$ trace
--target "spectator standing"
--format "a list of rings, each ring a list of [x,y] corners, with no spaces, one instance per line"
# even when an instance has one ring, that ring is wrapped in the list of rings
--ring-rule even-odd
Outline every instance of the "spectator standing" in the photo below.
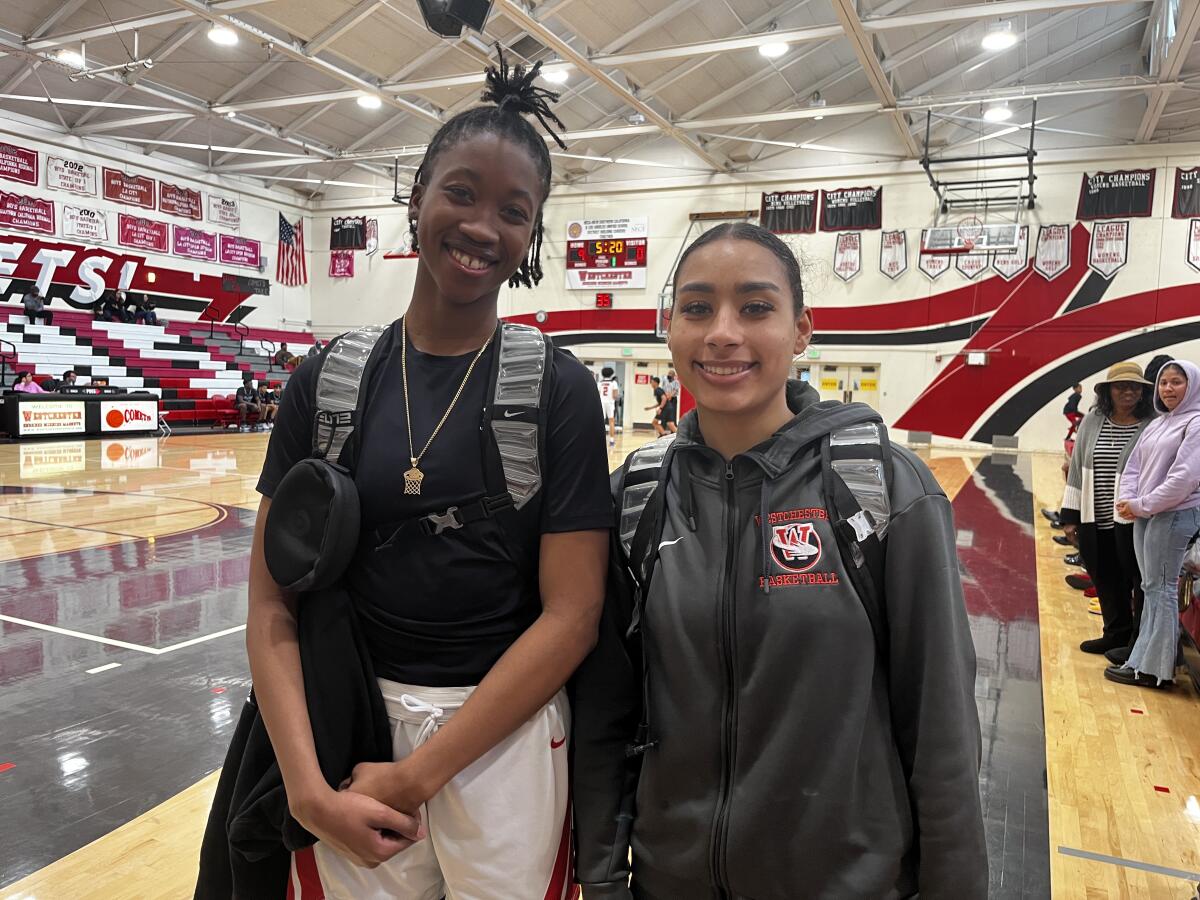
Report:
[[[1158,376],[1154,405],[1161,415],[1147,427],[1132,450],[1120,481],[1115,513],[1124,520],[1134,520],[1134,545],[1143,579],[1145,601],[1139,633],[1126,663],[1107,667],[1104,677],[1117,683],[1158,688],[1173,682],[1178,652],[1179,616],[1177,601],[1178,578],[1187,546],[1200,530],[1200,404],[1200,368],[1188,361],[1174,360],[1163,366]]]
[[[44,389],[34,380],[31,372],[27,371],[18,372],[12,388],[16,392],[31,393],[45,393]]]
[[[46,307],[39,287],[35,283],[23,297],[23,305],[26,316],[30,324],[37,324],[37,320],[41,319],[46,326],[52,325],[53,315]]]
[[[1063,413],[1070,425],[1065,441],[1070,441],[1075,434],[1078,427],[1084,416],[1079,411],[1079,405],[1082,397],[1083,389],[1081,384],[1074,384],[1072,392],[1063,408]]]
[[[243,386],[237,390],[235,397],[235,406],[239,415],[239,432],[246,432],[250,430],[248,419],[250,415],[259,416],[261,412],[258,400],[258,393],[254,387],[252,374],[246,373],[243,377]]]
[[[1102,636],[1081,642],[1080,649],[1088,653],[1104,653],[1129,646],[1133,628],[1134,593],[1140,591],[1141,579],[1134,550],[1132,525],[1118,523],[1113,519],[1116,481],[1140,433],[1154,417],[1151,386],[1135,362],[1122,362],[1111,367],[1104,380],[1095,386],[1096,402],[1079,426],[1059,516],[1066,537],[1079,548],[1084,565],[1095,586],[1104,623]]]
[[[675,379],[675,370],[668,370],[663,386],[665,400],[660,418],[661,424],[665,431],[673,433],[677,432],[679,384]]]

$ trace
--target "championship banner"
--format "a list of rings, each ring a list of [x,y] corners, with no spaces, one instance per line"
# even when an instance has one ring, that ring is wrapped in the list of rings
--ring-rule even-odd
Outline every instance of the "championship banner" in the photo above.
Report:
[[[129,175],[119,170],[103,168],[103,195],[105,199],[118,203],[154,210],[155,206],[155,180],[144,176]]]
[[[366,256],[369,257],[377,251],[379,246],[378,235],[378,219],[373,218],[367,220],[366,227]]]
[[[882,274],[893,280],[905,272],[908,266],[907,253],[907,237],[905,231],[882,231],[881,236],[879,268]]]
[[[1129,221],[1119,221],[1117,222],[1098,222],[1094,224],[1090,239],[1089,258],[1089,267],[1107,279],[1111,279],[1115,273],[1126,265],[1128,253]]]
[[[203,217],[202,197],[200,191],[186,188],[164,182],[159,182],[159,211],[199,222]]]
[[[107,217],[103,211],[80,207],[73,207],[64,203],[62,217],[62,232],[64,237],[70,237],[92,242],[108,242]]]
[[[354,252],[349,250],[335,250],[330,253],[329,278],[354,278]]]
[[[0,178],[36,186],[38,182],[38,156],[37,152],[6,143],[0,143]]]
[[[1106,172],[1083,174],[1077,210],[1077,218],[1085,221],[1129,216],[1146,218],[1152,214],[1155,174],[1155,169]]]
[[[236,230],[240,228],[240,201],[210,194],[208,198],[208,221],[219,226]]]
[[[95,167],[73,160],[48,156],[46,162],[46,183],[47,187],[72,193],[90,196],[95,196],[97,192],[97,171]]]
[[[168,227],[166,222],[158,222],[127,214],[118,213],[118,243],[122,246],[164,254],[168,253]]]
[[[882,187],[864,187],[829,190],[822,190],[821,230],[826,232],[853,230],[876,230],[881,228],[882,210]]]
[[[1195,270],[1200,271],[1200,219],[1192,219],[1189,224],[1187,251],[1187,262]]]
[[[362,216],[356,217],[335,217],[331,218],[330,243],[329,250],[353,250],[366,249],[366,218]]]
[[[172,253],[178,256],[210,262],[216,262],[218,255],[218,243],[217,234],[197,229],[177,225],[172,227]]]
[[[784,234],[814,233],[816,229],[816,215],[818,204],[818,191],[765,192],[761,195],[760,216],[760,225],[773,233]]]
[[[52,235],[55,234],[54,206],[53,201],[0,191],[0,226]]]
[[[997,252],[993,254],[992,265],[996,272],[1006,281],[1011,281],[1026,270],[1028,266],[1029,232],[1029,226],[1023,225],[1019,229],[1018,248],[1013,252]]]
[[[257,268],[261,268],[261,245],[260,241],[233,235],[221,234],[219,238],[219,260],[222,264]]]
[[[1070,225],[1041,225],[1039,230],[1034,258],[1034,270],[1049,281],[1057,277],[1070,267]]]
[[[1177,168],[1175,181],[1172,212],[1172,218],[1185,219],[1200,216],[1200,167],[1192,168]]]
[[[18,436],[25,436],[45,434],[85,433],[85,403],[81,401],[27,401],[18,405]]]
[[[644,289],[646,285],[648,218],[643,217],[569,221],[567,227],[566,284],[567,290],[583,290]]]
[[[973,254],[964,253],[954,255],[954,264],[956,269],[969,280],[974,280],[987,269],[989,260],[987,253]]]
[[[835,275],[844,282],[848,282],[861,272],[861,263],[862,235],[856,232],[837,234],[833,269]]]
[[[935,281],[950,268],[950,260],[948,255],[942,254],[930,254],[920,251],[919,256],[918,267],[931,281]],[[924,248],[926,241],[926,230],[923,228],[920,246]]]

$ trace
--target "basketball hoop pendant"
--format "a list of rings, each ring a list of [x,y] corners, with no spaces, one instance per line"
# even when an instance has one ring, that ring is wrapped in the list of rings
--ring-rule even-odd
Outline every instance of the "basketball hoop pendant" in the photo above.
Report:
[[[404,487],[403,494],[408,495],[420,496],[424,475],[416,465],[414,460],[414,466],[404,473]]]

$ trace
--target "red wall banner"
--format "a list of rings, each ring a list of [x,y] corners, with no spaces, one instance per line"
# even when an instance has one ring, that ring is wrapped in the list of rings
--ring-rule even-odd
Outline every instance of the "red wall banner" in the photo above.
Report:
[[[159,211],[200,222],[203,214],[201,191],[189,189],[164,182],[159,182]]]
[[[54,205],[52,201],[0,191],[0,226],[4,226],[51,235],[55,233]]]
[[[38,159],[37,152],[6,143],[0,143],[0,178],[30,185],[37,185],[39,180]]]
[[[180,226],[173,226],[172,233],[172,253],[178,256],[212,262],[217,261],[217,234],[196,229]]]
[[[155,180],[144,176],[130,175],[119,170],[103,168],[103,196],[110,201],[150,209],[155,209]]]
[[[168,224],[121,213],[118,217],[118,243],[122,246],[164,254],[168,253]]]
[[[258,268],[261,263],[261,245],[259,241],[234,235],[223,234],[219,235],[219,259],[222,264]]]

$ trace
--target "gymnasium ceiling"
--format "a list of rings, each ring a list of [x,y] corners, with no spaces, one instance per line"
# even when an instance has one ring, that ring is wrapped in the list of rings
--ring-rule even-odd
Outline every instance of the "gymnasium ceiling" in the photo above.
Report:
[[[515,0],[495,0],[484,34],[442,40],[426,30],[413,0],[24,0],[0,7],[0,109],[94,141],[123,141],[151,153],[313,196],[390,195],[392,161],[412,166],[440,120],[474,103],[495,41],[523,60],[556,63],[568,75],[557,110],[567,129],[568,152],[555,157],[556,181],[583,185],[720,171],[746,172],[917,159],[924,148],[927,111],[932,109],[931,149],[944,156],[1002,152],[1027,143],[1035,96],[1038,150],[1200,140],[1200,0],[1000,0],[962,4],[938,0],[699,0],[546,0],[528,8]],[[981,47],[984,34],[1002,21],[1018,36],[1011,48],[992,52]],[[59,54],[82,51],[86,68],[116,67],[77,81]],[[1007,97],[1013,116],[1003,124],[983,121],[984,101]],[[234,30],[238,43],[222,47],[208,38],[215,22]],[[769,60],[759,47],[786,42],[782,55]],[[363,93],[383,99],[378,110],[358,105]]]

